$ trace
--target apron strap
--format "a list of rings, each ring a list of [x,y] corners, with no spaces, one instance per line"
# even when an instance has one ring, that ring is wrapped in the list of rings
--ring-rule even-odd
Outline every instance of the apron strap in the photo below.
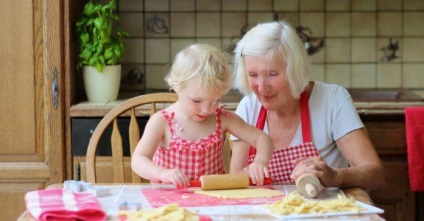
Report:
[[[302,133],[303,143],[307,143],[312,141],[311,138],[311,127],[309,111],[309,107],[308,103],[309,97],[307,91],[303,91],[301,95],[300,100],[301,113],[301,117]]]
[[[311,128],[309,110],[309,106],[308,102],[309,98],[307,91],[303,91],[300,97],[301,118],[302,132],[303,143],[306,143],[311,142]],[[257,120],[256,127],[257,128],[261,130],[263,130],[267,117],[267,110],[262,106]],[[251,155],[255,155],[256,153],[256,148],[255,148],[251,146],[249,150],[249,156]]]

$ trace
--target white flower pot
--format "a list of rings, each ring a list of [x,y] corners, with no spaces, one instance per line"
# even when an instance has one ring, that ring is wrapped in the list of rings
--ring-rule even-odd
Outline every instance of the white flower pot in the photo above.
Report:
[[[113,101],[117,99],[119,91],[120,86],[121,72],[121,65],[115,65],[111,66],[106,66],[100,74],[95,67],[89,66],[83,66],[83,73],[84,85],[88,101],[99,102],[104,102]]]

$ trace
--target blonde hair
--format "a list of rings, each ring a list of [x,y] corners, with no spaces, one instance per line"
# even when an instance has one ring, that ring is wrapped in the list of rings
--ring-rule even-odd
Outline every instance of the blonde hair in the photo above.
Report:
[[[245,68],[244,55],[251,56],[265,56],[270,62],[272,58],[281,59],[281,63],[286,65],[286,77],[293,97],[299,98],[301,93],[307,86],[309,81],[310,67],[310,63],[308,55],[301,40],[287,21],[277,21],[275,22],[262,23],[257,25],[247,32],[242,39],[238,42],[234,52],[234,87],[244,94],[248,94],[252,92],[248,82],[247,74]]]
[[[209,91],[227,93],[230,89],[232,84],[230,70],[228,62],[223,52],[215,47],[207,44],[192,44],[179,52],[176,56],[169,74],[165,78],[165,80],[173,91],[178,91],[185,87],[187,81],[196,77],[200,79],[200,86]]]

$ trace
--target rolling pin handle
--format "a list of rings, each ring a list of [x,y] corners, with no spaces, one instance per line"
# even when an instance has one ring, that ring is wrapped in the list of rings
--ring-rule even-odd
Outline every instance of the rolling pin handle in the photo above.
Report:
[[[306,193],[311,197],[315,197],[317,195],[317,191],[316,187],[312,184],[311,183],[307,183],[305,186]]]
[[[190,185],[189,183],[190,187],[201,187],[201,181],[199,180],[194,180],[190,181]]]

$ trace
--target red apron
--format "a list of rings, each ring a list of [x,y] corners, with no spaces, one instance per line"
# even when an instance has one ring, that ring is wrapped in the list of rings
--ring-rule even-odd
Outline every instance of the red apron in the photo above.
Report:
[[[273,154],[268,166],[268,169],[273,180],[273,183],[277,184],[281,184],[294,183],[294,180],[290,179],[290,175],[293,170],[295,166],[292,161],[300,157],[310,157],[319,156],[319,153],[315,147],[312,142],[311,135],[311,129],[309,112],[308,101],[308,94],[305,92],[303,92],[300,97],[301,119],[303,143],[302,144],[274,150]],[[257,122],[256,127],[263,130],[265,122],[267,118],[267,110],[262,106],[259,114]],[[250,164],[254,159],[256,153],[256,149],[250,146],[248,162]]]

